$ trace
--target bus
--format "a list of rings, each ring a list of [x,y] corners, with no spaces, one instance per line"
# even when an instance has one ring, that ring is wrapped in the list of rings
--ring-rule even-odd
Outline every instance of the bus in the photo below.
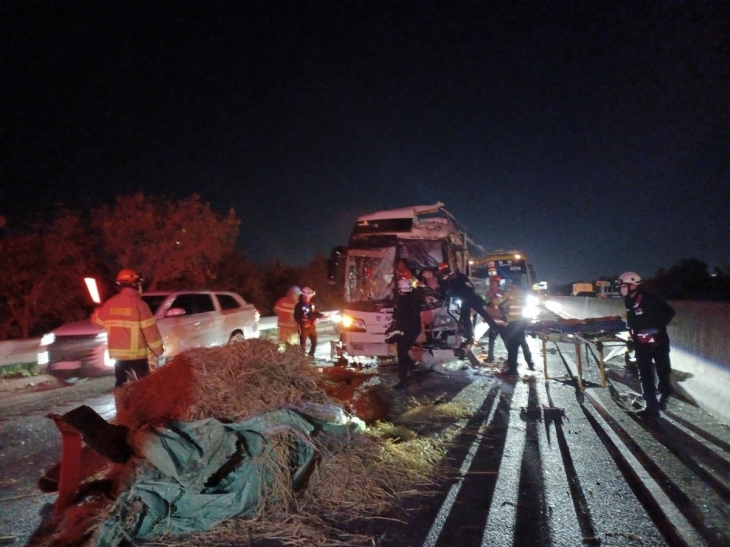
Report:
[[[333,248],[330,259],[329,283],[343,283],[343,308],[340,313],[340,342],[342,351],[349,356],[387,357],[395,355],[395,346],[387,343],[385,331],[391,323],[396,289],[396,263],[402,259],[417,279],[422,279],[425,271],[437,272],[438,266],[442,261],[470,276],[470,259],[475,252],[479,253],[481,248],[468,237],[466,230],[444,207],[442,201],[434,204],[381,211],[359,217],[355,223],[347,245]],[[460,345],[457,322],[459,303],[430,298],[428,306],[433,312],[428,348],[424,348],[426,355],[436,360],[445,358],[443,354],[452,351]],[[485,279],[474,279],[477,291],[486,292],[487,284]],[[418,355],[415,360],[426,360],[426,356]]]
[[[472,270],[474,274],[483,277],[490,277],[496,275],[503,279],[514,282],[524,290],[529,291],[533,290],[536,278],[532,264],[527,263],[527,258],[523,252],[516,250],[496,250],[487,253],[483,256],[472,260]]]

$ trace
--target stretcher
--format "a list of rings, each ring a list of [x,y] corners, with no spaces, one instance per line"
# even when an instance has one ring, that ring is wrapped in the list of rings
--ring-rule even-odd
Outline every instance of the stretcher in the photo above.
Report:
[[[613,396],[613,387],[607,379],[605,371],[605,363],[616,356],[626,353],[626,338],[618,335],[627,331],[623,320],[617,316],[596,318],[589,318],[581,320],[569,319],[561,319],[554,321],[545,321],[533,323],[526,329],[526,333],[538,337],[542,342],[544,372],[545,380],[549,380],[547,362],[547,342],[553,342],[559,351],[558,343],[569,343],[574,345],[575,349],[578,373],[575,377],[565,363],[570,377],[574,379],[578,401],[582,403],[584,398],[583,393],[585,387],[583,377],[584,354],[586,364],[590,364],[591,358],[597,363],[602,387],[610,387]],[[585,354],[581,349],[585,347]]]

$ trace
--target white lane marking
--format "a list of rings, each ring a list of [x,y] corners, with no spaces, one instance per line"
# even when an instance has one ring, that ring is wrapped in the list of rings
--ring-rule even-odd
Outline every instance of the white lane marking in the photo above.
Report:
[[[451,486],[447,495],[443,502],[423,545],[425,547],[434,547],[438,539],[464,481],[465,477],[471,466],[474,457],[482,441],[485,432],[492,420],[499,405],[499,400],[500,390],[496,391],[494,403],[487,418],[481,423],[474,440],[470,447],[468,452],[463,461],[459,471],[460,476],[457,482]],[[490,390],[485,398],[489,396]]]

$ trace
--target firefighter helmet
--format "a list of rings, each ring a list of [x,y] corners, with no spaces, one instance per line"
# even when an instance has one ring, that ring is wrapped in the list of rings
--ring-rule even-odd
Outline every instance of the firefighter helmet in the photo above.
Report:
[[[116,280],[117,284],[124,285],[133,285],[142,280],[142,277],[134,270],[127,268],[120,270],[117,276]]]
[[[313,297],[316,293],[315,291],[310,288],[306,286],[301,289],[301,295],[307,297]]]
[[[625,284],[638,285],[642,283],[641,277],[636,273],[632,271],[629,271],[622,274],[618,279],[621,284]]]

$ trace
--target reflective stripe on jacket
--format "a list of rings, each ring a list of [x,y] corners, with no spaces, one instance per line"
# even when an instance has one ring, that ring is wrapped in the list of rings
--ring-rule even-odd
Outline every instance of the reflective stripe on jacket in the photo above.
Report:
[[[297,330],[297,324],[294,318],[294,309],[297,301],[288,295],[279,299],[274,306],[274,311],[277,316],[278,328],[284,329]]]
[[[524,319],[522,311],[526,306],[526,294],[522,291],[518,289],[510,289],[504,294],[504,298],[502,306],[505,308],[506,320],[509,323]]]
[[[136,290],[129,287],[123,287],[120,293],[109,299],[92,314],[92,322],[104,328],[108,336],[108,350],[111,358],[121,360],[129,360],[147,358],[148,350],[159,357],[163,352],[163,341],[155,319],[149,307]]]

